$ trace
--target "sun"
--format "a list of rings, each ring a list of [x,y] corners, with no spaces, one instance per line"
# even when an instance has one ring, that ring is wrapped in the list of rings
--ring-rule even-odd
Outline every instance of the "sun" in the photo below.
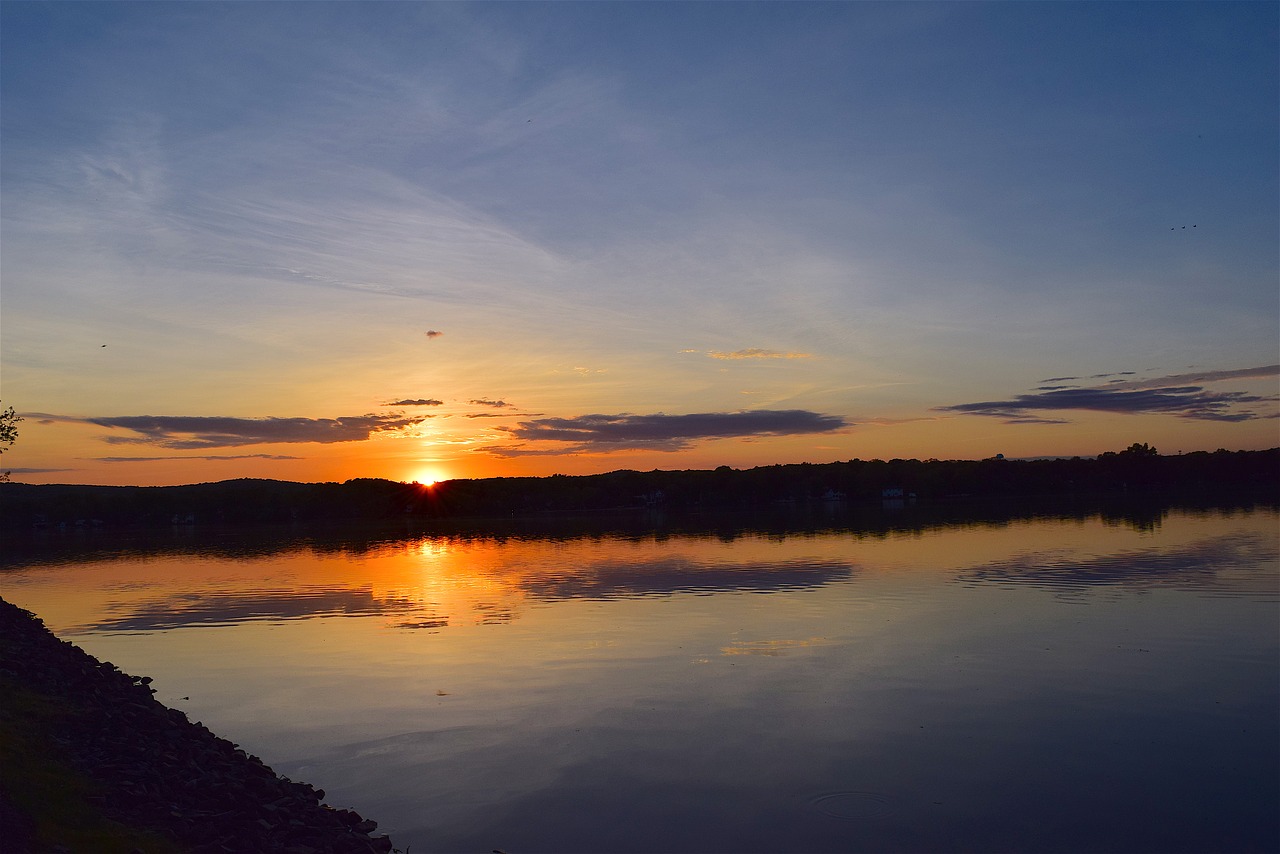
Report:
[[[434,486],[441,481],[448,479],[448,475],[437,469],[424,469],[416,471],[412,479],[414,482],[426,487],[430,487]]]

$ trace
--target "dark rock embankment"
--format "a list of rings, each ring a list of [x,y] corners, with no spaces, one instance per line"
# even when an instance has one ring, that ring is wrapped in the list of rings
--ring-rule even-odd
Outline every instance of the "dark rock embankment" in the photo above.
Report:
[[[290,852],[294,854],[392,852],[389,837],[372,835],[377,825],[354,812],[323,805],[324,792],[279,776],[255,757],[154,699],[148,678],[131,676],[52,635],[34,615],[0,599],[0,738],[11,769],[0,777],[0,850],[77,851],[88,843],[66,828],[79,822],[47,814],[56,807],[75,813],[94,813],[105,828],[118,828],[129,840],[148,839],[152,844],[130,841],[123,851]],[[57,803],[70,788],[83,791],[71,807]],[[50,777],[43,783],[53,795],[23,790],[41,784],[36,777]],[[25,758],[30,770],[15,774],[16,757]]]

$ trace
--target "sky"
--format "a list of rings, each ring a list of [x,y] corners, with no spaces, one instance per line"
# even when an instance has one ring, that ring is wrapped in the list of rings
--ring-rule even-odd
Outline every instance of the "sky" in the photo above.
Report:
[[[22,414],[18,440],[0,461],[16,482],[162,485],[253,477],[312,482],[376,476],[400,481],[878,459],[1090,456],[1145,441],[1165,453],[1280,446],[1280,7],[1273,3],[6,3],[0,4],[0,405]]]

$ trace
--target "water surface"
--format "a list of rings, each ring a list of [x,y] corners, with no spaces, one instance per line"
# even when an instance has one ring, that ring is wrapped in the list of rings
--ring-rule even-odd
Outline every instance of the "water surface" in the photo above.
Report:
[[[1275,510],[1174,512],[1123,519],[1094,514],[784,530],[542,537],[415,533],[282,537],[273,544],[179,533],[139,548],[105,534],[51,535],[15,550],[0,578],[0,595],[40,615],[55,632],[133,674],[154,676],[159,698],[261,757],[278,771],[326,790],[330,804],[357,808],[412,851],[1134,851],[1277,850],[1280,791],[1280,577]]]

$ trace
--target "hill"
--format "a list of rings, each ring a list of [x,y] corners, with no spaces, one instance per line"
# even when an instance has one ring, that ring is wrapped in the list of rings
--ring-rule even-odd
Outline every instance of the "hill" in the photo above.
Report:
[[[854,460],[824,464],[777,465],[747,469],[619,471],[596,475],[451,480],[428,486],[375,479],[313,484],[251,479],[168,487],[0,484],[0,526],[10,528],[187,525],[404,518],[510,517],[650,508],[684,511],[754,510],[782,505],[826,502],[935,501],[985,497],[1154,494],[1197,498],[1280,500],[1280,447],[1263,451],[1215,451],[1163,457],[1149,447],[1136,444],[1123,451],[1089,458],[1021,460]]]

